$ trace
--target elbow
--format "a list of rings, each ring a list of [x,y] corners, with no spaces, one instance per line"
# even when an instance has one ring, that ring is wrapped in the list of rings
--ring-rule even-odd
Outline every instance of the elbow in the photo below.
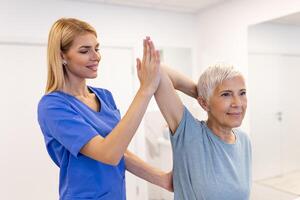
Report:
[[[97,161],[99,161],[106,164],[113,166],[117,166],[120,162],[122,157],[114,156],[106,155],[105,157],[100,160]]]
[[[117,166],[120,162],[120,160],[111,160],[108,164],[112,166]]]

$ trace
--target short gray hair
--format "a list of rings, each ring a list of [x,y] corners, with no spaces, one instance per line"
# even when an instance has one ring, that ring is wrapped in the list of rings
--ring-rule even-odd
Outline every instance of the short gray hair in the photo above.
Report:
[[[231,65],[223,63],[219,63],[210,66],[202,73],[199,79],[197,87],[198,92],[198,96],[200,96],[206,100],[207,102],[212,94],[215,88],[225,80],[232,78],[236,76],[241,76],[242,74],[238,71]]]

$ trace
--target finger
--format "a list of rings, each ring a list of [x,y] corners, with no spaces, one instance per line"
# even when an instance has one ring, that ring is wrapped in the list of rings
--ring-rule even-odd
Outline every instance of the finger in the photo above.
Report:
[[[154,61],[155,63],[156,61],[156,55],[154,54],[156,54],[153,42],[151,40],[149,46],[150,44],[150,53],[151,57],[150,58],[150,62]]]
[[[150,52],[151,54],[150,50],[150,46],[149,42],[151,41],[147,40],[146,41],[146,56],[145,60],[146,64],[150,64],[149,63],[151,59],[151,55]]]
[[[141,60],[138,58],[136,58],[137,65],[136,63],[136,65],[137,71],[140,71],[141,67]]]
[[[146,58],[147,52],[147,46],[146,39],[143,39],[143,55],[142,62],[144,63]]]
[[[160,54],[159,50],[156,50],[156,63],[159,64],[160,64]]]

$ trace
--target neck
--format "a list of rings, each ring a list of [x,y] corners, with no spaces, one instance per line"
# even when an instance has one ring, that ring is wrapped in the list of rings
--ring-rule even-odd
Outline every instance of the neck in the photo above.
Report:
[[[221,125],[215,121],[208,118],[207,122],[207,126],[212,132],[214,134],[219,137],[219,138],[225,142],[230,144],[235,143],[235,139],[236,139],[234,134],[233,133],[232,128],[226,127],[225,127]]]
[[[76,97],[80,96],[87,97],[89,95],[89,91],[87,87],[85,79],[76,79],[70,80],[70,78],[66,78],[66,81],[64,86],[63,91]]]

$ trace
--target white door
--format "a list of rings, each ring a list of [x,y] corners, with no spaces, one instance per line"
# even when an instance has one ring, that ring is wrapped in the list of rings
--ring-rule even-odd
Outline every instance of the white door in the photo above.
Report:
[[[258,54],[250,54],[249,57],[249,81],[248,79],[249,101],[248,112],[250,112],[250,136],[252,141],[253,153],[253,179],[257,180],[275,176],[281,174],[281,137],[282,139],[280,128],[280,112],[282,113],[279,103],[280,65],[280,60],[279,56]]]
[[[300,169],[300,131],[299,127],[300,115],[300,103],[299,105],[300,95],[299,89],[300,81],[300,56],[281,56],[280,87],[281,90],[280,95],[281,106],[283,111],[282,118],[282,140],[283,160],[282,165],[283,169],[283,173],[286,173]]]

